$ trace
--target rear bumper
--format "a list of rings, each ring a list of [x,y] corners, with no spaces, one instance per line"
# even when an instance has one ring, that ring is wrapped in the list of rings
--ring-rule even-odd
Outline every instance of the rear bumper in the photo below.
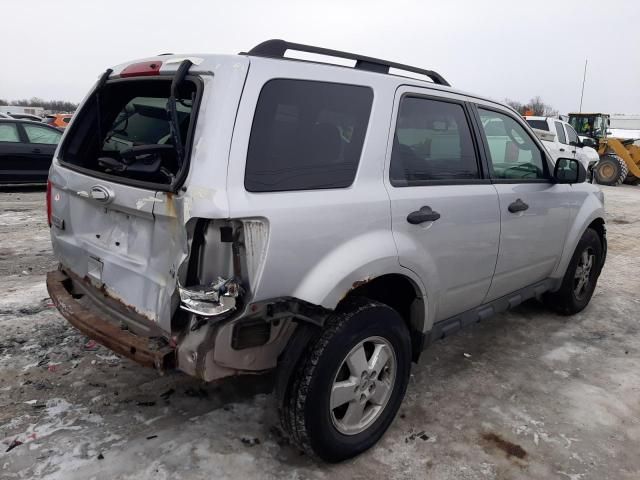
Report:
[[[114,315],[110,315],[106,309],[78,289],[78,285],[82,280],[61,270],[48,272],[46,279],[47,289],[52,300],[63,317],[84,334],[116,353],[131,359],[143,366],[155,368],[162,371],[175,368],[175,349],[168,345],[162,336],[149,335],[151,336],[136,335],[127,329],[123,329],[123,324]]]

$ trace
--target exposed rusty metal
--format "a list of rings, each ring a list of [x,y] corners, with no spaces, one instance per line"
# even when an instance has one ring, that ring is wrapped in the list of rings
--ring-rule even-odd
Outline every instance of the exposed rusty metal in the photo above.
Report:
[[[352,292],[361,287],[369,283],[375,277],[369,276],[363,279],[354,281],[351,286],[344,294],[340,299],[340,301],[342,301],[348,297]]]
[[[350,291],[352,291],[368,283],[371,279],[370,277],[364,279],[355,281],[352,285]]]
[[[50,297],[62,315],[75,327],[90,338],[119,354],[131,359],[143,366],[164,370],[170,369],[175,366],[175,349],[154,337],[145,337],[133,334],[128,330],[124,330],[115,322],[111,321],[104,315],[98,315],[89,308],[80,303],[69,289],[71,285],[71,279],[65,272],[59,271],[48,272],[46,283]]]

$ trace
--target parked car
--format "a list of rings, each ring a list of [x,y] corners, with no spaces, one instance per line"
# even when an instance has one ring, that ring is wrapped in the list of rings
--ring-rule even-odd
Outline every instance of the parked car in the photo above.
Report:
[[[0,123],[0,184],[46,184],[49,170],[56,147],[62,135],[59,130],[40,123],[24,120],[1,118]]]
[[[36,115],[29,114],[25,113],[10,113],[9,115],[11,118],[23,120],[27,120],[39,122],[42,122],[43,118]]]
[[[60,129],[65,129],[70,122],[73,115],[71,114],[52,114],[47,116],[42,120],[47,124],[56,127]]]
[[[61,267],[47,275],[47,288],[60,313],[82,332],[120,354],[157,369],[176,368],[205,381],[277,370],[276,389],[282,425],[296,446],[325,461],[340,461],[373,446],[393,421],[408,386],[411,365],[429,343],[534,297],[567,316],[587,307],[605,259],[606,241],[602,192],[585,181],[586,169],[575,158],[553,158],[522,117],[505,105],[454,90],[437,72],[348,53],[272,40],[239,55],[162,56],[121,64],[105,72],[80,107],[58,150],[50,173],[47,200],[53,248]],[[286,58],[288,49],[356,60],[353,68]],[[388,73],[391,68],[422,76],[424,81]]]
[[[555,118],[539,116],[525,116],[526,120],[543,142],[551,154],[554,161],[558,158],[565,157],[578,159],[589,172],[599,162],[599,156],[596,150],[584,143],[578,136],[575,130],[569,123]]]

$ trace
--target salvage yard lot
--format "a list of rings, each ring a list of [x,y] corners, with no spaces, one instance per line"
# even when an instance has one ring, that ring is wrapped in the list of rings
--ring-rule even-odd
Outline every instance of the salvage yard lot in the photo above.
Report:
[[[340,465],[317,465],[290,447],[280,431],[268,377],[247,377],[205,385],[181,374],[159,376],[90,342],[64,321],[51,304],[44,286],[44,273],[55,267],[45,220],[44,191],[4,190],[0,192],[0,438],[0,478],[122,479],[207,478],[380,478],[495,479],[501,478],[640,479],[640,219],[640,186],[605,187],[609,245],[608,260],[591,303],[583,313],[567,319],[550,313],[533,301],[430,346],[414,369],[405,401],[391,429],[371,451]]]

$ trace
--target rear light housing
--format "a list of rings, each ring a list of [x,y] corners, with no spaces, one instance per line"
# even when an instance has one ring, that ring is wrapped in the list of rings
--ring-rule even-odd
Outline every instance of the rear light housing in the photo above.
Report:
[[[46,203],[47,221],[50,228],[52,225],[52,211],[51,198],[52,184],[50,180],[47,181],[46,196]]]
[[[122,70],[119,77],[125,78],[129,77],[146,76],[156,76],[160,74],[160,69],[162,65],[163,61],[149,61],[147,62],[142,62],[129,65]]]

